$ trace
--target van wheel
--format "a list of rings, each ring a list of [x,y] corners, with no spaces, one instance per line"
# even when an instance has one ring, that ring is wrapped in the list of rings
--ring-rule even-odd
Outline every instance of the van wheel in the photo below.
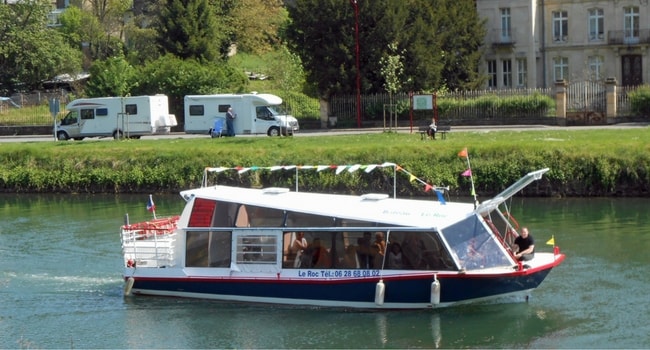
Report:
[[[114,132],[113,137],[116,140],[122,139],[123,138],[123,134],[122,131],[118,130]]]
[[[280,136],[280,129],[277,127],[271,127],[268,131],[268,136]]]
[[[69,139],[69,138],[66,132],[62,131],[59,131],[57,134],[57,139],[60,141],[65,141]]]

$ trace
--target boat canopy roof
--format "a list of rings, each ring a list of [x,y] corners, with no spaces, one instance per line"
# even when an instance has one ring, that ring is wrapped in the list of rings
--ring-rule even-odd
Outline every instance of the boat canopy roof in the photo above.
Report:
[[[262,189],[252,189],[218,185],[209,187],[204,187],[181,192],[182,196],[188,201],[195,197],[218,201],[229,202],[309,214],[383,223],[397,226],[418,227],[430,227],[441,229],[472,215],[474,211],[474,205],[470,203],[449,202],[443,203],[431,200],[396,199],[384,194],[349,195],[295,192],[285,188],[274,187]]]

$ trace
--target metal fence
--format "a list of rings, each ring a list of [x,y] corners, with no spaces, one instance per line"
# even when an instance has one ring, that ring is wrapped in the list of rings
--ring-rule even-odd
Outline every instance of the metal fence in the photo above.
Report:
[[[498,103],[480,104],[462,103],[468,101],[484,98],[491,98],[518,97],[525,96],[529,99],[554,97],[552,88],[542,88],[538,89],[516,89],[444,92],[437,94],[439,117],[451,121],[484,119],[488,121],[502,117],[512,118],[514,113],[520,113],[514,117],[525,118],[542,118],[554,115],[554,109],[537,109],[524,111],[521,109],[517,112],[513,112],[512,107],[505,104],[499,105]],[[361,108],[362,120],[382,120],[388,111],[395,111],[402,120],[409,116],[410,102],[409,94],[405,93],[394,94],[391,99],[388,93],[361,95]],[[337,95],[330,98],[330,117],[336,117],[338,124],[347,123],[352,124],[356,117],[356,95]],[[415,119],[431,119],[432,112],[424,113],[415,113]],[[445,104],[445,100],[454,102]]]
[[[621,117],[626,116],[632,116],[632,111],[631,104],[628,93],[637,89],[637,86],[620,86],[622,87],[617,87],[616,102],[617,116]]]
[[[57,91],[45,92],[19,93],[4,97],[0,97],[0,126],[11,126],[18,125],[31,126],[52,125],[52,117],[50,112],[49,103],[51,99],[55,98],[59,100],[61,112],[64,107],[74,97],[66,90],[55,90]]]

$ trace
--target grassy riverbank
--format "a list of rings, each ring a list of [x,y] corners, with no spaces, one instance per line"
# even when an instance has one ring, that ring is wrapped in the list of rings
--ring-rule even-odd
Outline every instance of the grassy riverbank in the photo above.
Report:
[[[422,141],[418,134],[388,133],[282,138],[254,137],[108,141],[89,139],[79,142],[0,143],[0,190],[5,192],[140,193],[174,192],[200,185],[205,166],[248,166],[344,164],[371,164],[395,162],[423,181],[433,185],[450,186],[452,195],[469,195],[471,185],[468,178],[460,175],[467,167],[466,159],[458,157],[458,151],[468,148],[476,191],[482,198],[497,193],[529,171],[547,167],[551,169],[543,179],[526,189],[524,194],[534,196],[650,196],[650,134],[648,128],[616,129],[567,129],[535,131],[453,131],[446,140]],[[307,190],[353,193],[392,191],[392,173],[385,171],[342,173],[338,175],[332,170],[300,172],[300,189]],[[248,186],[294,186],[294,172],[250,171],[242,174],[232,171],[217,174],[218,183]],[[411,177],[404,173],[397,175],[400,195],[428,195],[419,182],[408,183]]]

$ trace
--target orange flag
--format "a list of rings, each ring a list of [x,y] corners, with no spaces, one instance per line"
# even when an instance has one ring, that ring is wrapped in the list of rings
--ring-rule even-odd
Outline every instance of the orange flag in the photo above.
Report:
[[[465,148],[459,152],[458,155],[459,157],[463,157],[467,158],[468,154],[467,152],[467,148]]]

